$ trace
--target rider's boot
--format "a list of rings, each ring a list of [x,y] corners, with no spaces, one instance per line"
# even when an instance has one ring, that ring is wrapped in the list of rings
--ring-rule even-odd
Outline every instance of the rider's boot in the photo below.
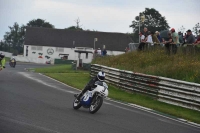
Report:
[[[83,90],[78,94],[73,95],[77,98],[77,100],[81,101],[80,100],[80,99],[87,90],[87,88]]]
[[[77,101],[80,101],[80,99],[82,95],[82,93],[78,94],[74,94],[74,97],[76,97]]]

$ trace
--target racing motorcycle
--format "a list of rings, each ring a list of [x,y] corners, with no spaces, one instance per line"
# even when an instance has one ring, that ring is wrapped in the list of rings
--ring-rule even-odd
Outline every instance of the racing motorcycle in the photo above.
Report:
[[[9,63],[10,66],[14,68],[15,68],[16,63],[15,59],[11,59]]]
[[[95,87],[90,90],[92,91],[87,90],[84,94],[80,99],[80,101],[79,99],[78,101],[76,97],[73,103],[73,108],[76,110],[80,108],[81,106],[85,108],[89,108],[89,112],[92,114],[96,113],[100,108],[102,105],[104,97],[105,99],[108,95],[108,87],[106,83],[104,82],[96,81],[95,83]]]

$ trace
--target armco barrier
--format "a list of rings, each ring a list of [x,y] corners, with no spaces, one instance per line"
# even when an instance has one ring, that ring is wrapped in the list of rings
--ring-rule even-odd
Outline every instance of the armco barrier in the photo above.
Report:
[[[93,76],[97,74],[100,70],[103,70],[106,74],[106,82],[107,82],[114,85],[126,90],[140,93],[148,95],[153,97],[160,101],[171,104],[200,111],[200,84],[199,84],[172,79],[161,77],[143,74],[139,73],[135,73],[131,71],[126,71],[113,68],[96,64],[92,64],[91,67],[91,71],[90,75]]]

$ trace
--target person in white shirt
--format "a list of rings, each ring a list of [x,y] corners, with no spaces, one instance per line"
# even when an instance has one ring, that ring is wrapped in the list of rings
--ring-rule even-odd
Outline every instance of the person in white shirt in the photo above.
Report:
[[[152,37],[153,33],[151,31],[147,38],[147,41],[145,42],[149,43],[149,46],[153,46],[154,45],[153,42]]]
[[[141,32],[139,33],[141,42],[138,47],[138,50],[144,50],[145,41],[145,37],[143,33]]]
[[[101,55],[101,50],[102,49],[98,48],[97,53],[99,55]]]

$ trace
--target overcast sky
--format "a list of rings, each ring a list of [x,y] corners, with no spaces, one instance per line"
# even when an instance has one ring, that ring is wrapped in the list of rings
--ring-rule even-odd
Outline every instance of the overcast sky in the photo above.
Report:
[[[194,27],[200,20],[200,0],[142,0],[0,0],[0,40],[3,40],[3,36],[5,32],[9,31],[8,26],[13,26],[14,22],[16,22],[20,25],[24,24],[25,25],[31,20],[39,18],[45,20],[49,22],[55,26],[55,28],[61,29],[76,25],[75,20],[80,19],[80,24],[83,29],[96,30],[98,31],[111,32],[131,33],[133,29],[128,27],[132,22],[139,13],[139,12],[143,12],[146,8],[154,8],[159,11],[162,16],[165,16],[168,23],[171,28],[179,29],[183,25],[186,29],[185,31]]]

